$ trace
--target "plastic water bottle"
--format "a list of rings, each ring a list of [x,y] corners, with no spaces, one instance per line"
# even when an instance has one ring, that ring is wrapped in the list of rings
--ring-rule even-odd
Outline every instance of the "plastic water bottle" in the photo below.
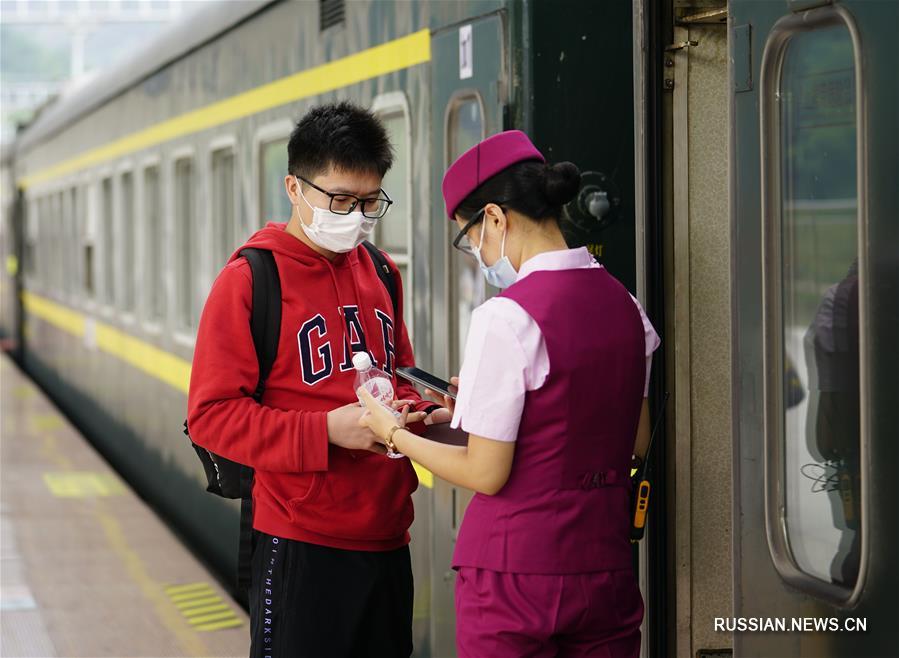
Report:
[[[395,416],[400,417],[401,413],[392,409],[391,404],[394,399],[394,390],[390,376],[382,370],[374,366],[368,353],[364,352],[359,352],[353,355],[352,361],[356,371],[355,390],[363,387],[371,394],[373,398],[392,411]],[[405,455],[388,450],[387,457],[396,458],[401,458]],[[360,406],[363,404],[360,398]]]

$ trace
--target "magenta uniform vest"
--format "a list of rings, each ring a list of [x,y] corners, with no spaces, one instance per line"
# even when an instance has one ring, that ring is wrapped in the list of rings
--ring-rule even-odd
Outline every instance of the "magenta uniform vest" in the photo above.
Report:
[[[500,492],[493,496],[477,494],[467,508],[454,553],[453,566],[476,567],[501,572],[540,574],[568,574],[632,568],[629,470],[642,401],[646,367],[644,332],[640,314],[626,289],[603,268],[534,272],[505,290],[501,295],[518,303],[538,324],[546,343],[551,371],[542,387],[526,394],[510,478]]]

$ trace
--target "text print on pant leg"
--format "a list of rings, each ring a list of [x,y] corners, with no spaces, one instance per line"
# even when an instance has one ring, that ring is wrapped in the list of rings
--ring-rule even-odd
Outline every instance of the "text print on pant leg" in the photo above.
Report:
[[[274,595],[273,574],[279,547],[279,538],[273,537],[268,569],[266,574],[263,604],[264,602],[264,625],[263,629],[265,646],[263,652],[264,658],[274,658],[274,653],[272,649],[273,626],[272,622],[273,618],[273,603]]]

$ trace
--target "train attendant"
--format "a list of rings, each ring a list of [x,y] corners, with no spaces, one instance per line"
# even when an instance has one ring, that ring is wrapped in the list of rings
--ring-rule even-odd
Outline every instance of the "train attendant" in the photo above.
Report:
[[[632,568],[629,470],[635,447],[639,454],[648,438],[647,387],[650,360],[659,340],[637,301],[584,248],[568,249],[558,225],[562,205],[574,197],[579,187],[579,172],[571,162],[550,166],[522,131],[509,131],[488,138],[462,155],[445,173],[443,191],[448,217],[461,228],[454,244],[473,253],[489,283],[505,290],[473,312],[451,425],[469,433],[467,447],[429,441],[402,427],[403,421],[367,396],[368,414],[360,419],[383,441],[446,480],[477,491],[466,512],[455,549],[457,636],[458,654],[464,658],[539,656],[638,656],[643,605]]]

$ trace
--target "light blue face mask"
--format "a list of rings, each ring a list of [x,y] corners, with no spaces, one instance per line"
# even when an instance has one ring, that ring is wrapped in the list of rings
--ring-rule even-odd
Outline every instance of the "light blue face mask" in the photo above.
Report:
[[[482,259],[480,252],[480,246],[471,245],[471,248],[485,277],[488,284],[498,288],[504,289],[512,285],[517,279],[518,274],[508,257],[504,253],[504,249],[506,234],[505,228],[501,245],[501,256],[499,260],[491,266],[487,266]],[[486,215],[482,225],[482,230],[480,238],[480,244],[483,243],[487,220]]]

